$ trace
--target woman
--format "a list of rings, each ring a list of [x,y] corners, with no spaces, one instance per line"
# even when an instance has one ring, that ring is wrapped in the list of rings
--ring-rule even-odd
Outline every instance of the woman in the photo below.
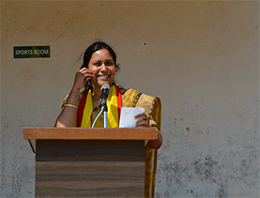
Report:
[[[63,108],[55,123],[55,127],[91,127],[93,121],[101,110],[101,86],[107,83],[111,88],[107,101],[108,111],[108,127],[118,127],[120,110],[121,107],[131,107],[140,106],[145,108],[145,112],[142,114],[135,117],[138,120],[135,127],[157,127],[160,131],[161,119],[161,104],[160,99],[140,93],[136,90],[119,88],[114,82],[115,73],[120,69],[116,61],[116,54],[110,46],[103,42],[96,42],[87,48],[84,55],[83,64],[80,70],[76,73],[74,83],[69,94],[63,103]],[[146,165],[145,196],[148,197],[154,196],[155,177],[157,150],[162,145],[162,136],[160,132],[158,135],[158,139],[149,141],[146,146]],[[103,127],[103,119],[101,114],[94,126],[96,127]],[[85,90],[82,94],[80,90],[85,86]]]

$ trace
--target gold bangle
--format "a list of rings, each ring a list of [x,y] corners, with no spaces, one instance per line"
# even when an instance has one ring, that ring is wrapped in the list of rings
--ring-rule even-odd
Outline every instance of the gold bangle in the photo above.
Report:
[[[78,109],[78,107],[74,105],[70,104],[64,104],[64,107],[68,106],[69,107],[75,107],[73,108]]]

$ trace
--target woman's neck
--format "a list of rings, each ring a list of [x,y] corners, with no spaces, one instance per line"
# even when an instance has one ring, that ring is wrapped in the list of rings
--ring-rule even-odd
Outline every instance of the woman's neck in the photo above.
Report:
[[[100,105],[101,103],[101,93],[100,89],[93,87],[92,97],[93,105],[94,108]]]

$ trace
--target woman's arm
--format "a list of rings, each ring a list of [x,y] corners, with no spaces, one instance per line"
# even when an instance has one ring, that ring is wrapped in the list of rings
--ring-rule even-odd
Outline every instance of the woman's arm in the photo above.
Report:
[[[74,106],[76,107],[69,106],[64,106],[61,112],[56,121],[55,126],[56,127],[76,127],[77,123],[77,108],[74,108],[77,107],[78,105],[78,98],[79,90],[75,89],[72,88],[68,97],[66,104],[74,105]]]
[[[87,68],[83,68],[76,73],[74,83],[72,88],[69,94],[68,98],[64,107],[57,119],[55,123],[55,127],[76,127],[77,125],[77,113],[78,101],[78,97],[80,89],[84,86],[86,82],[94,76],[94,72],[91,71]],[[73,105],[71,106],[66,106],[66,104]]]

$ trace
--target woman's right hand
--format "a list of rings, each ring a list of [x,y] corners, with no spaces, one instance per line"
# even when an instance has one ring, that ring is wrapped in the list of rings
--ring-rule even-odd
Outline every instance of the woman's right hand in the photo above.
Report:
[[[80,90],[85,84],[85,83],[93,77],[95,76],[95,73],[88,68],[85,67],[81,69],[75,74],[75,78],[73,88]]]

